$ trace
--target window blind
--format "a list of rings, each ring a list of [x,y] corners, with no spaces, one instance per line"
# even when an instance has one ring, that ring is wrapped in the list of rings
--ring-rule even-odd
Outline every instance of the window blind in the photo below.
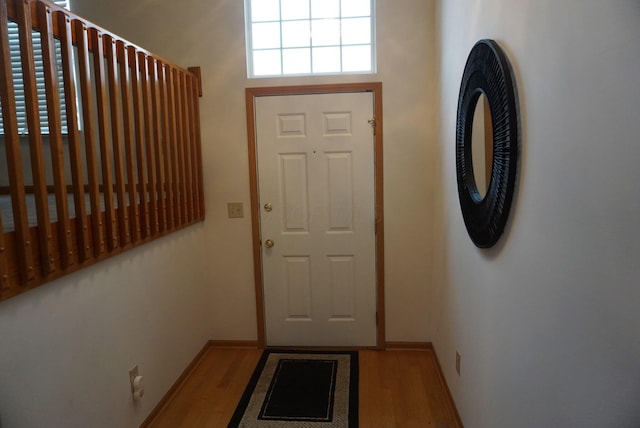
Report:
[[[11,62],[16,102],[15,106],[18,122],[18,133],[22,135],[28,134],[28,130],[26,112],[24,84],[22,69],[20,49],[20,43],[17,24],[13,22],[8,22],[8,33],[11,57]],[[40,129],[43,134],[49,134],[49,130],[45,89],[45,84],[42,51],[40,33],[32,30],[32,34],[36,81],[38,96],[38,107],[40,118]],[[61,109],[61,133],[67,134],[67,124],[66,109],[64,95],[64,86],[61,59],[61,49],[59,40],[55,39],[55,48],[58,67],[57,68]],[[68,0],[53,0],[56,5],[69,9]],[[4,130],[2,118],[2,112],[0,108],[0,134],[4,134]]]

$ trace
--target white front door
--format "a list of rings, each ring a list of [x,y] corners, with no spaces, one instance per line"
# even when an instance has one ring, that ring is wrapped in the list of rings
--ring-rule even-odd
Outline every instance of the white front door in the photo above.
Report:
[[[369,122],[373,117],[373,95],[369,92],[354,93],[266,96],[255,98],[262,263],[264,291],[266,339],[267,346],[376,346],[376,316],[374,138],[373,129]]]

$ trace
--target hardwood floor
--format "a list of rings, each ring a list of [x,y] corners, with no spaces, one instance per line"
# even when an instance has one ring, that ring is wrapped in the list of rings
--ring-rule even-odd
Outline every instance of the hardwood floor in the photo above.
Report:
[[[383,351],[365,350],[359,351],[360,382],[359,389],[360,401],[359,412],[360,426],[364,428],[375,427],[419,427],[448,428],[461,427],[438,374],[436,359],[432,349],[419,350],[391,350]],[[148,426],[158,428],[166,427],[177,428],[226,427],[262,352],[256,349],[238,349],[209,347],[184,382]]]

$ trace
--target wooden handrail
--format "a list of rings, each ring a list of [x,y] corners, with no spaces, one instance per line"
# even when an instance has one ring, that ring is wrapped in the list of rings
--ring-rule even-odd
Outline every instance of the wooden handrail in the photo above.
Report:
[[[8,186],[0,187],[0,198],[10,199],[11,210],[8,222],[6,212],[0,214],[0,301],[9,298],[49,281],[204,219],[204,201],[199,112],[201,85],[199,68],[183,69],[46,0],[0,0],[0,97],[4,135],[0,135],[0,148],[6,151]],[[18,26],[28,134],[26,138],[19,137],[15,93],[7,26],[10,21]],[[35,65],[32,37],[41,37],[50,159],[46,157],[40,117]],[[20,140],[28,140],[29,164],[24,164]],[[62,80],[58,75],[58,67],[62,67]],[[66,123],[62,121],[64,104]]]

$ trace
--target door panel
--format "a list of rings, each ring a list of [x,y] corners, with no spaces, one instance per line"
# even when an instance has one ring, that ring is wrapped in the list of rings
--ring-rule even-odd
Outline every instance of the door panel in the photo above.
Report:
[[[329,231],[334,232],[338,231],[345,232],[352,232],[353,226],[353,206],[352,153],[329,153],[326,160],[328,169],[327,174],[329,179],[328,194],[329,222]]]
[[[311,280],[310,257],[283,257],[285,273],[284,279],[286,283],[287,297],[289,303],[288,311],[286,315],[286,319],[293,320],[311,320]]]
[[[308,172],[306,154],[284,154],[280,156],[282,182],[280,192],[283,199],[283,226],[283,232],[308,232],[308,183],[307,176]]]
[[[256,97],[256,123],[262,262],[267,346],[376,346],[375,221],[374,145],[373,130],[368,122],[373,116],[373,97],[371,93],[328,94]],[[267,238],[275,243],[271,248],[266,246]]]
[[[329,256],[330,272],[331,276],[332,306],[332,313],[330,320],[336,321],[340,320],[355,321],[355,273],[354,256]]]

